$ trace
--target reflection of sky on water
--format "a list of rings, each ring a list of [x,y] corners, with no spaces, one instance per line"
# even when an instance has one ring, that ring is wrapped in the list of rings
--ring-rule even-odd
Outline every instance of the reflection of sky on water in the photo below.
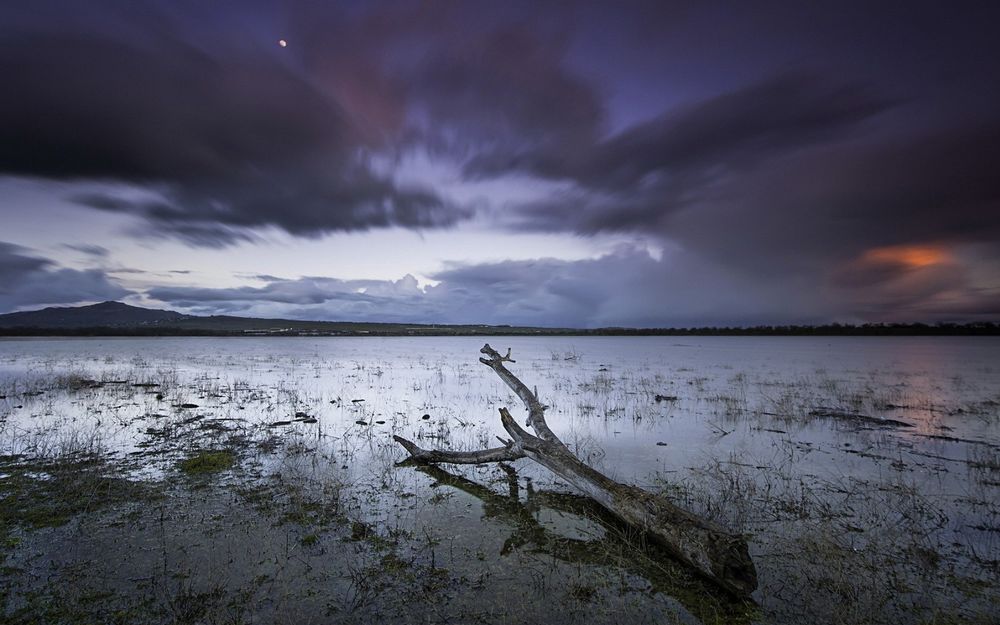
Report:
[[[916,519],[930,519],[929,539],[962,563],[973,554],[996,559],[1000,549],[995,532],[976,529],[995,526],[996,472],[982,466],[1000,458],[1000,378],[995,373],[1000,341],[980,338],[503,337],[490,340],[495,348],[513,347],[513,372],[538,391],[551,426],[577,454],[615,479],[649,486],[690,485],[689,496],[717,496],[730,477],[736,486],[802,493],[870,532],[846,536],[860,548],[886,531],[903,532]],[[478,361],[482,338],[301,338],[204,338],[0,340],[0,446],[0,453],[45,453],[92,444],[140,466],[135,475],[173,479],[175,462],[193,446],[225,444],[226,436],[203,426],[220,425],[261,441],[276,436],[285,444],[247,459],[260,475],[303,474],[320,484],[329,478],[343,485],[350,516],[381,527],[418,528],[428,524],[475,546],[491,528],[473,497],[429,486],[423,474],[391,466],[404,456],[389,435],[399,433],[426,447],[469,449],[493,446],[502,432],[496,409],[506,405],[520,419],[524,409],[503,383]],[[880,427],[848,418],[808,416],[817,407],[912,423],[912,428]],[[568,489],[540,466],[523,459],[515,464],[522,480],[530,477],[539,488]],[[496,490],[505,488],[494,467],[464,467],[457,472]],[[546,513],[536,516],[542,526],[573,536],[580,530],[569,520]],[[69,377],[107,381],[101,387],[66,391],[52,385]],[[751,548],[767,553],[775,536],[756,535]],[[273,422],[290,420],[301,411],[318,421],[269,427]],[[768,531],[795,536],[787,519]],[[169,427],[195,437],[157,438]],[[763,571],[788,564],[764,559]],[[155,388],[133,387],[136,382],[162,384]],[[434,506],[421,502],[440,495]]]
[[[761,446],[754,441],[774,437],[754,434],[756,425],[732,417],[743,414],[773,414],[777,424],[767,429],[806,431],[821,437],[859,436],[850,422],[807,419],[809,410],[819,407],[910,422],[915,428],[894,430],[890,435],[915,444],[930,444],[923,435],[948,436],[996,442],[1000,379],[994,368],[1000,354],[1000,341],[980,337],[852,338],[667,337],[521,338],[494,338],[497,346],[513,346],[519,375],[538,388],[542,400],[552,406],[547,418],[570,441],[604,451],[606,465],[633,476],[653,469],[672,468]],[[501,434],[494,410],[503,403],[520,410],[503,385],[476,361],[482,339],[312,339],[99,339],[3,340],[0,344],[0,385],[48,387],[54,377],[71,373],[97,379],[117,376],[155,382],[164,376],[199,387],[243,385],[270,389],[274,402],[297,395],[301,407],[333,422],[351,424],[358,415],[402,418],[409,429],[416,412],[434,411],[451,426],[452,436],[467,436],[474,428],[480,437]],[[87,419],[73,399],[49,394],[18,399],[25,408],[7,418],[16,426],[19,414],[37,412],[37,404],[59,413],[74,413],[77,426]],[[118,409],[137,417],[145,410],[162,411],[165,406],[141,402]],[[265,420],[282,415],[255,414],[251,405],[239,418]],[[678,400],[655,402],[655,395],[676,396]],[[349,404],[356,394],[367,399],[362,405]],[[346,406],[330,405],[339,395]]]
[[[582,457],[619,479],[643,481],[656,474],[677,475],[715,461],[769,466],[786,462],[806,473],[830,476],[863,475],[872,470],[872,456],[908,454],[914,463],[938,474],[967,457],[969,444],[945,438],[1000,443],[996,402],[1000,397],[1000,378],[993,369],[1000,355],[1000,341],[978,338],[641,337],[535,338],[493,338],[497,347],[513,346],[517,372],[550,405],[549,422]],[[189,415],[170,405],[190,401],[200,405],[193,413],[209,419],[236,419],[259,427],[304,411],[318,418],[323,437],[357,469],[374,444],[386,446],[391,433],[422,437],[424,446],[484,447],[503,434],[495,410],[510,405],[516,416],[522,408],[502,383],[477,361],[480,338],[102,339],[3,340],[0,344],[0,381],[9,397],[0,404],[7,416],[0,441],[9,450],[32,438],[45,439],[54,431],[97,432],[104,444],[123,453],[134,451],[148,428],[162,425],[153,413],[180,420]],[[26,390],[47,388],[55,377],[70,374],[97,379],[123,379],[132,382],[167,382],[165,400],[157,401],[149,390],[109,384],[99,390],[107,404],[96,410],[79,394],[18,395]],[[818,407],[909,422],[914,428],[878,428],[844,419],[808,417]],[[293,430],[307,436],[311,428],[296,423]],[[656,394],[678,398],[657,403]]]

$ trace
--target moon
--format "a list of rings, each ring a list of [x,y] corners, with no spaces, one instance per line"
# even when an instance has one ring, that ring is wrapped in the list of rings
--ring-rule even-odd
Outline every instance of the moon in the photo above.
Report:
[[[283,39],[279,39],[278,41],[278,45],[283,48],[287,46],[287,41]]]

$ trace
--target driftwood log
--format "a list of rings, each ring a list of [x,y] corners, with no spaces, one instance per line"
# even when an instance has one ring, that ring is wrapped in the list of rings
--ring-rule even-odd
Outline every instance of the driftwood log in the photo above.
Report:
[[[705,577],[738,597],[748,597],[757,587],[756,571],[749,555],[746,541],[741,537],[674,505],[665,499],[633,486],[616,482],[580,461],[552,431],[545,421],[544,412],[546,408],[526,385],[505,367],[504,362],[512,362],[510,350],[503,356],[487,344],[480,350],[485,356],[479,360],[494,371],[520,398],[528,411],[527,425],[535,431],[533,435],[520,426],[505,407],[499,409],[502,425],[511,438],[501,439],[502,447],[476,451],[427,450],[400,436],[393,438],[410,453],[409,462],[428,463],[474,464],[511,461],[523,458],[532,459],[567,481],[619,519],[646,532],[653,540]]]

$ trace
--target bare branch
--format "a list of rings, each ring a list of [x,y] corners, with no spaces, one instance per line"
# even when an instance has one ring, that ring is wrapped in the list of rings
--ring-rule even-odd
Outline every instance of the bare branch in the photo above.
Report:
[[[487,343],[480,351],[490,358],[480,358],[481,362],[493,369],[496,373],[520,398],[528,411],[527,425],[533,428],[541,439],[557,444],[562,445],[561,442],[548,426],[544,417],[545,406],[540,403],[536,395],[520,380],[504,366],[502,362],[515,362],[510,359],[511,350],[509,348],[507,356],[502,356]]]
[[[491,348],[489,344],[485,344],[483,348],[479,351],[490,356],[490,360],[495,360],[501,362],[508,362],[515,363],[516,361],[511,358],[512,350],[508,347],[507,355],[501,356],[498,352]]]
[[[504,406],[499,409],[502,425],[511,438],[503,447],[469,452],[426,450],[399,436],[394,437],[411,455],[409,462],[469,464],[510,461],[526,457],[532,459],[567,481],[620,520],[647,533],[681,560],[715,583],[738,596],[747,597],[757,586],[756,570],[750,558],[747,543],[742,537],[676,506],[667,500],[634,486],[617,482],[579,460],[549,428],[544,417],[545,407],[538,401],[537,391],[533,392],[504,366],[503,362],[513,362],[510,349],[504,357],[487,344],[480,351],[487,356],[479,360],[491,368],[520,398],[529,412],[528,425],[533,428],[537,436],[530,433],[520,426]]]
[[[468,451],[429,450],[420,447],[411,441],[399,436],[393,436],[394,440],[406,449],[410,454],[410,463],[439,463],[462,464],[474,464],[511,461],[526,457],[524,453],[517,444],[484,450]]]
[[[504,406],[499,409],[501,420],[501,424],[516,443],[521,445],[524,449],[539,450],[544,444],[543,440],[529,433],[520,426]]]

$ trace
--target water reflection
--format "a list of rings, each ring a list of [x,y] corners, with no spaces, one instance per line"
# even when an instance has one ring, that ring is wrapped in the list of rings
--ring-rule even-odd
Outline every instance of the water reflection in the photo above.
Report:
[[[505,464],[499,465],[506,475],[507,493],[500,494],[479,483],[433,465],[414,465],[404,461],[403,466],[411,466],[435,480],[431,488],[451,487],[482,501],[484,518],[501,522],[511,530],[501,549],[501,555],[507,555],[516,550],[526,550],[547,555],[567,563],[592,565],[626,571],[647,581],[651,592],[661,593],[674,599],[700,622],[750,623],[756,614],[755,604],[734,599],[697,575],[661,548],[652,543],[640,532],[620,522],[589,498],[545,489],[534,489],[531,478],[526,478],[523,490],[515,468]],[[592,536],[588,538],[567,536],[565,531],[581,520],[593,526],[594,531],[583,532]],[[563,523],[545,523],[539,519],[546,510],[555,512]]]

